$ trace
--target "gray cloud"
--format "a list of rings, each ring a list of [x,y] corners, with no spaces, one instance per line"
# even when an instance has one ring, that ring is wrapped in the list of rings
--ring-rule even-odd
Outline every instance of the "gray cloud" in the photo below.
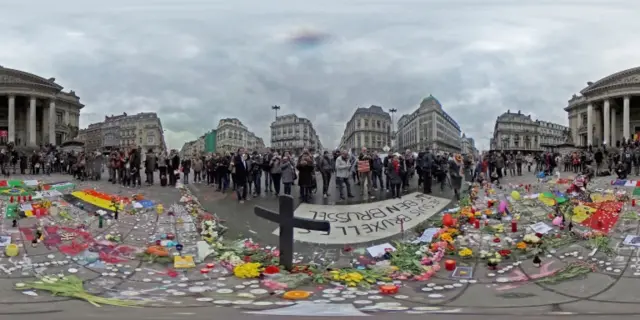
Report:
[[[544,120],[566,124],[566,115],[562,109],[570,96],[592,81],[634,65],[640,46],[634,39],[640,24],[633,14],[640,10],[640,2],[629,0],[607,1],[538,1],[529,5],[516,0],[490,1],[330,0],[315,4],[290,0],[267,1],[241,0],[233,2],[209,0],[118,0],[102,3],[73,0],[45,1],[33,0],[3,6],[3,17],[0,21],[0,64],[57,79],[60,84],[77,92],[87,106],[82,117],[82,126],[120,112],[156,111],[161,115],[170,147],[179,148],[185,140],[194,138],[215,126],[221,117],[238,117],[253,131],[268,141],[268,127],[273,115],[270,105],[282,105],[281,113],[295,113],[313,120],[325,146],[334,147],[342,134],[345,122],[356,107],[375,104],[398,109],[398,115],[412,112],[423,97],[434,94],[465,131],[486,149],[496,116],[509,109],[519,110]],[[306,28],[315,30],[328,36],[320,45],[309,47],[294,46],[288,39],[291,35]]]

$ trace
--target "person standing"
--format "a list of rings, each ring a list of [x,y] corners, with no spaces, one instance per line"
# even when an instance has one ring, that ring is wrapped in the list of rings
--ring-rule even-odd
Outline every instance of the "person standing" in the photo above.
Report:
[[[153,149],[149,149],[146,156],[145,171],[146,175],[147,185],[149,186],[153,185],[154,181],[154,173],[157,163],[157,158],[154,152],[153,153]]]
[[[331,180],[332,172],[335,166],[331,157],[328,151],[324,151],[323,155],[320,158],[318,162],[318,170],[320,171],[322,178],[322,182],[323,198],[327,198],[329,195],[328,191]]]
[[[423,194],[431,194],[432,192],[433,173],[434,159],[433,154],[427,149],[424,154],[420,164],[423,177]]]
[[[270,170],[269,169],[269,174],[272,180],[273,187],[275,191],[275,197],[279,196],[281,187],[282,167],[282,163],[278,153],[274,153],[270,162],[269,166]]]
[[[267,152],[263,155],[262,160],[263,161],[262,166],[262,170],[264,171],[265,177],[265,182],[264,191],[267,192],[271,192],[273,191],[272,187],[273,183],[271,175],[272,167],[272,162],[274,155],[274,154],[270,148],[267,148]],[[260,183],[259,180],[258,183]]]
[[[310,202],[312,198],[312,193],[313,181],[315,172],[315,168],[313,159],[308,151],[304,151],[297,165],[297,168],[299,172],[299,176],[298,183],[301,190],[301,197],[303,202]]]
[[[169,183],[170,185],[175,187],[177,182],[177,178],[179,178],[180,159],[179,155],[176,150],[172,150],[170,156],[168,168],[169,179]]]
[[[405,166],[405,162],[399,159],[399,154],[394,154],[392,159],[389,162],[388,166],[388,170],[387,170],[390,181],[391,192],[392,198],[401,198],[401,191],[400,191],[403,180],[403,176],[406,170]]]
[[[367,149],[363,147],[360,154],[358,158],[357,167],[357,171],[359,178],[361,190],[361,195],[364,200],[365,192],[370,196],[372,195],[371,190],[371,175],[372,160],[370,155]]]
[[[294,182],[297,178],[295,168],[291,162],[290,156],[285,155],[282,159],[282,163],[280,167],[281,171],[281,177],[284,188],[283,192],[286,195],[291,195],[292,186]]]
[[[338,186],[340,199],[345,201],[344,192],[344,188],[346,184],[347,196],[352,199],[353,197],[349,180],[351,173],[352,164],[350,162],[350,157],[347,151],[343,150],[338,158],[336,158],[335,165],[336,179],[336,183]]]
[[[191,169],[192,164],[191,159],[187,158],[182,161],[183,182],[185,185],[189,183],[189,176]]]
[[[160,178],[161,186],[166,186],[167,180],[167,166],[166,157],[166,153],[163,149],[159,154],[157,158],[157,164],[159,172]]]
[[[449,162],[448,164],[449,170],[449,174],[451,181],[451,186],[454,191],[455,196],[456,200],[460,200],[460,190],[462,186],[463,168],[463,158],[459,153],[454,156],[449,158]]]
[[[232,174],[234,182],[234,186],[239,203],[244,203],[247,198],[247,183],[248,175],[247,160],[247,156],[244,148],[239,148],[237,152],[234,156],[231,165],[233,166],[232,170]]]

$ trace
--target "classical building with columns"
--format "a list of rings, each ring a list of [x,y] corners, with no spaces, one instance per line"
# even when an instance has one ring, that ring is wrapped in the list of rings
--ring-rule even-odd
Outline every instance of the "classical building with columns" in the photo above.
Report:
[[[63,87],[56,83],[54,78],[46,79],[33,74],[0,66],[0,144],[12,142],[17,146],[35,146],[47,144],[59,145],[66,140],[73,139],[78,132],[80,111],[84,106],[74,91],[62,92]]]
[[[598,146],[604,143],[614,146],[623,139],[631,139],[635,133],[640,133],[640,66],[615,73],[594,82],[587,82],[587,87],[571,97],[565,110],[568,115],[573,141],[577,146],[586,147],[590,145]]]

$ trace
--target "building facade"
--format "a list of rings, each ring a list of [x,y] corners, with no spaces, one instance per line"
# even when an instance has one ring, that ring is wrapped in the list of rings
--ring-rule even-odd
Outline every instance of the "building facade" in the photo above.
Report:
[[[533,120],[530,115],[525,115],[520,112],[512,113],[508,110],[496,119],[493,136],[490,141],[491,150],[497,150],[513,152],[517,151],[521,151],[525,153],[538,152],[554,149],[558,145],[564,143],[565,137],[568,127],[554,123],[538,120]]]
[[[271,123],[271,149],[280,153],[287,151],[297,155],[301,154],[303,149],[315,150],[318,151],[322,149],[319,137],[310,120],[298,116],[294,114],[277,116],[275,121]]]
[[[205,141],[205,145],[204,152],[207,153],[214,153],[216,149],[216,130],[212,130],[204,134]]]
[[[223,153],[228,153],[235,152],[241,147],[251,151],[255,150],[261,152],[265,148],[263,138],[258,137],[252,132],[237,118],[226,118],[220,120],[216,129],[216,152]]]
[[[180,150],[179,153],[181,159],[199,157],[205,153],[205,136],[203,135],[197,139],[185,143]]]
[[[417,110],[410,114],[401,116],[398,120],[396,138],[397,150],[404,150],[409,149],[415,151],[421,151],[427,149],[434,151],[461,153],[461,129],[455,120],[447,113],[443,109],[439,101],[431,95],[421,102]]]
[[[627,140],[633,138],[640,133],[640,66],[612,74],[595,82],[587,82],[587,87],[581,90],[579,94],[574,94],[568,102],[568,106],[564,110],[568,113],[569,125],[573,141],[576,146],[584,147],[589,146],[597,146],[602,144],[615,145],[623,139]]]
[[[341,148],[350,150],[354,148],[358,150],[364,147],[375,152],[383,152],[384,147],[390,147],[391,141],[391,116],[379,106],[373,105],[367,108],[357,108],[350,120],[346,124],[345,130],[341,139]]]
[[[150,148],[156,152],[160,152],[166,150],[166,144],[164,134],[164,130],[160,119],[156,113],[151,112],[149,113],[140,113],[133,115],[129,115],[126,113],[119,115],[106,116],[103,122],[95,123],[91,124],[85,129],[80,130],[79,138],[85,143],[85,147],[87,151],[103,151],[121,148],[126,148],[141,147],[146,153]]]
[[[65,141],[74,139],[78,134],[80,111],[84,106],[74,91],[64,92],[63,87],[56,83],[54,78],[46,79],[33,74],[0,66],[0,144],[6,144],[10,142],[17,146],[37,146],[47,144],[59,145]]]
[[[460,138],[461,152],[463,154],[473,155],[477,154],[477,150],[475,146],[475,142],[473,138],[465,136],[467,135],[463,133],[461,139]]]

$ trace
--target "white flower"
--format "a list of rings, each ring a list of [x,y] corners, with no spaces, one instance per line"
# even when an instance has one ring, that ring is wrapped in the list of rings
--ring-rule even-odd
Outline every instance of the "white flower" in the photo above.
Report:
[[[524,236],[523,240],[524,242],[533,243],[538,243],[540,240],[541,239],[534,234],[528,234]]]

